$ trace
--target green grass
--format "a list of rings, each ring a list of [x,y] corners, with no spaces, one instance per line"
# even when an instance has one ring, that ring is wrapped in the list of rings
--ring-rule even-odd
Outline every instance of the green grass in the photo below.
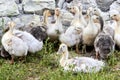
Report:
[[[25,62],[21,61],[19,61],[16,57],[15,61],[16,62],[12,65],[9,64],[9,60],[6,60],[1,58],[0,61],[0,80],[120,80],[120,71],[114,70],[115,65],[117,65],[119,63],[120,59],[120,52],[118,52],[116,51],[110,58],[107,62],[108,64],[103,70],[97,73],[91,73],[93,74],[88,73],[84,73],[64,72],[62,68],[59,65],[59,56],[57,55],[56,54],[57,49],[53,49],[56,47],[53,43],[49,42],[49,44],[47,39],[44,46],[44,48],[40,52],[33,54],[28,54],[27,58]]]

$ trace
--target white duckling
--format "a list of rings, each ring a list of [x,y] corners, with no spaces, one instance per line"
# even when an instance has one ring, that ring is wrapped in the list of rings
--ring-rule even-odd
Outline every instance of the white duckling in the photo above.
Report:
[[[82,14],[82,6],[83,5],[79,4],[79,8],[76,6],[72,6],[70,12],[74,14],[74,18],[71,23],[71,26],[79,26],[84,28],[87,24]]]
[[[9,29],[3,36],[1,40],[2,44],[5,49],[11,56],[11,64],[15,63],[14,62],[14,57],[17,56],[26,56],[28,51],[28,47],[26,43],[21,39],[15,36],[13,33],[15,25],[13,22],[10,22],[9,25]]]
[[[70,47],[76,45],[76,52],[79,53],[80,53],[78,47],[79,43],[82,41],[81,34],[85,26],[86,25],[82,22],[83,21],[79,19],[82,19],[81,14],[82,16],[82,12],[79,12],[79,8],[76,6],[72,6],[70,11],[74,14],[75,14],[74,20],[71,22],[71,26],[69,27],[68,28],[65,32],[66,33],[61,34],[59,38],[59,40],[63,43],[68,44],[66,45]]]
[[[58,8],[55,9],[55,14],[56,22],[53,24],[48,23],[48,21],[46,21],[47,23],[47,33],[50,38],[50,39],[54,40],[58,38],[60,34],[64,32],[64,27],[62,26],[61,19],[60,9]],[[47,20],[47,19],[46,18],[46,20]]]
[[[95,22],[94,24],[94,20],[98,19],[99,18],[95,16],[97,15],[92,15],[92,10],[89,14],[89,22],[86,28],[84,28],[82,36],[84,47],[84,49],[82,50],[86,51],[85,48],[86,50],[86,45],[91,46],[92,46],[97,35],[99,31],[100,27],[100,26],[98,23],[97,26]],[[86,53],[86,52],[85,51],[85,53]]]
[[[103,28],[104,24],[104,22],[101,16],[94,13],[94,8],[93,7],[89,7],[87,11],[87,13],[85,17],[85,18],[88,24],[89,22],[89,16],[90,12],[93,12],[94,16],[95,14],[97,18],[94,20],[94,22],[98,27],[99,25],[99,30],[100,32]]]
[[[65,43],[66,45],[70,47],[76,45],[76,52],[79,53],[79,51],[78,46],[81,41],[83,40],[81,38],[82,34],[81,36],[82,30],[82,29],[83,28],[79,27],[70,26],[66,31],[66,32],[60,35],[59,39],[61,43]]]
[[[115,42],[120,49],[120,14],[117,10],[113,10],[111,11],[110,12],[110,17],[114,20],[116,21],[115,30],[114,38]]]
[[[37,40],[33,35],[25,31],[21,31],[16,29],[13,29],[13,32],[14,36],[15,36],[21,39],[26,43],[28,47],[28,51],[31,53],[33,53],[37,52],[41,50],[43,46],[43,41],[41,39]],[[13,23],[13,22],[12,21],[12,23]]]
[[[101,70],[105,65],[105,63],[101,61],[96,60],[92,58],[86,57],[77,57],[69,59],[69,54],[67,45],[63,44],[61,44],[57,53],[57,54],[61,54],[62,56],[61,60],[60,58],[60,63],[61,67],[63,67],[65,71],[70,71],[81,72],[88,73],[97,72]]]

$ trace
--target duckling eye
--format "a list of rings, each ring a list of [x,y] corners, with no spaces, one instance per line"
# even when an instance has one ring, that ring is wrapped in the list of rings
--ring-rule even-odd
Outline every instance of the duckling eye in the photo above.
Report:
[[[95,19],[100,19],[98,17]]]
[[[63,48],[65,47],[64,45]]]

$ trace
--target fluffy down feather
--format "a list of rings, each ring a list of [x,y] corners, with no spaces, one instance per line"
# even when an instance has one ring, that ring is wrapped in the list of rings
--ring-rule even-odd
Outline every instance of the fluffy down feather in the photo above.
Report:
[[[1,42],[2,40],[2,44],[7,52],[11,55],[18,56],[26,56],[27,55],[28,47],[26,43],[24,42],[22,42],[24,41],[19,38],[15,36],[9,37],[7,36],[9,35],[4,34],[6,35],[3,35]]]
[[[99,34],[96,38],[94,44],[96,53],[98,53],[100,58],[105,59],[110,55],[110,53],[114,51],[115,44],[113,38],[112,40],[112,36],[107,34],[103,32],[99,33]]]
[[[61,34],[59,38],[59,40],[63,43],[67,44],[67,46],[71,47],[69,46],[74,46],[75,44],[80,42],[81,40],[80,41],[81,37],[81,33],[80,35],[82,29],[78,30],[76,30],[77,27],[74,27],[72,26],[68,28],[65,33]],[[78,27],[78,28],[79,28],[80,27]]]
[[[35,38],[29,33],[25,31],[14,30],[14,34],[21,39],[26,43],[27,43],[28,49],[29,52],[34,53],[41,50],[43,46],[43,41],[39,42],[41,41],[39,41]]]
[[[88,73],[97,72],[101,70],[105,65],[106,64],[102,61],[97,60],[92,58],[86,57],[77,57],[69,59],[69,55],[68,48],[66,44],[61,44],[58,50],[57,54],[61,54],[62,56],[62,58],[60,60],[60,64],[64,69],[66,71],[70,70],[68,71],[82,72]]]

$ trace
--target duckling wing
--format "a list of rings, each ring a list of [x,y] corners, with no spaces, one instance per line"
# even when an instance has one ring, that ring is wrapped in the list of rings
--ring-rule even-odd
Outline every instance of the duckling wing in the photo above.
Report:
[[[14,37],[11,39],[11,43],[9,47],[10,48],[8,52],[9,52],[14,55],[17,56],[22,56],[27,55],[28,47],[26,43],[24,42],[22,42],[24,41],[16,37]]]
[[[96,60],[92,58],[86,57],[81,57],[77,58],[77,63],[76,68],[78,71],[87,72],[96,72],[100,71],[103,67],[104,65],[105,67],[105,63],[101,61]]]
[[[21,38],[28,46],[28,48],[29,52],[34,53],[41,50],[43,46],[43,41],[41,41],[41,42],[36,39],[29,33],[24,31],[24,32],[16,30],[16,31],[13,32],[15,33],[17,37]]]
[[[6,40],[6,43],[4,44],[3,45],[6,51],[11,55],[12,54],[16,56],[20,56],[27,55],[27,51],[28,49],[27,44],[23,42],[24,41],[14,36]]]
[[[80,35],[78,34],[76,34],[75,29],[75,27],[72,27],[72,26],[68,28],[65,33],[64,33],[60,35],[59,40],[63,43],[67,44],[67,46],[70,46],[68,47],[75,45],[78,41],[79,43],[79,39]]]
[[[69,59],[65,61],[66,65],[65,63],[64,70],[68,70],[78,72],[83,72],[87,73],[96,72],[100,71],[105,65],[105,63],[101,61],[96,60],[92,58],[86,57],[74,57],[76,58]]]
[[[59,32],[59,28],[54,24],[55,25],[50,25],[50,27],[48,27],[47,32],[48,36],[53,36],[57,37]]]

